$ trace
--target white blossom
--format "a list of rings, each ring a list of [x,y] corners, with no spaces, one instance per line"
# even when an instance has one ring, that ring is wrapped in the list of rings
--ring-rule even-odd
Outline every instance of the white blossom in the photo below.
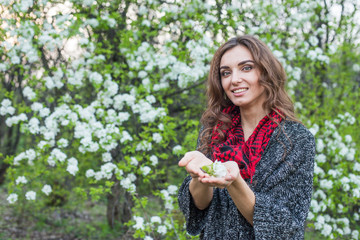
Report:
[[[96,84],[101,84],[103,82],[103,78],[102,75],[97,72],[92,72],[89,77],[90,81]]]
[[[356,162],[353,167],[353,170],[356,171],[360,172],[360,163]]]
[[[21,114],[7,118],[5,122],[8,127],[12,127],[10,126],[15,125],[17,124],[21,121],[23,122],[28,120],[28,119],[25,113],[21,113]]]
[[[141,5],[139,8],[138,13],[139,15],[143,15],[147,14],[148,11],[146,6],[145,5]]]
[[[120,185],[131,193],[134,193],[136,190],[136,186],[128,176],[127,178],[123,178],[120,182]]]
[[[14,64],[15,65],[20,63],[20,58],[18,56],[14,55],[15,56],[12,56],[10,60],[12,64]]]
[[[354,148],[350,148],[346,155],[345,154],[345,159],[349,161],[354,161],[355,159],[355,155],[356,153]]]
[[[310,44],[313,46],[317,46],[317,45],[319,41],[317,37],[313,35],[311,35],[309,39]]]
[[[321,234],[325,236],[329,236],[330,235],[332,231],[332,227],[328,224],[324,224],[321,231]]]
[[[99,24],[98,20],[96,19],[87,19],[86,22],[86,24],[88,24],[93,27],[96,28]]]
[[[97,181],[99,181],[104,178],[103,172],[99,171],[97,172],[96,173],[95,171],[94,176]]]
[[[350,143],[352,142],[352,136],[350,135],[346,135],[345,138],[345,142]]]
[[[152,145],[151,143],[144,140],[145,141],[140,142],[136,147],[136,151],[148,151],[152,150]]]
[[[135,174],[131,173],[130,174],[129,173],[127,177],[131,180],[129,181],[133,182],[137,179]]]
[[[150,220],[152,224],[153,223],[161,223],[161,218],[158,216],[152,216]]]
[[[5,72],[6,71],[8,67],[7,68],[7,64],[3,63],[0,63],[0,70],[1,72]]]
[[[45,107],[45,108],[40,109],[39,112],[40,117],[45,117],[49,116],[50,112],[50,109]]]
[[[343,213],[344,206],[342,204],[338,204],[337,207],[337,212],[339,213]]]
[[[331,180],[323,179],[321,180],[320,181],[320,187],[326,189],[331,189],[333,185],[333,182]]]
[[[121,135],[122,135],[120,141],[122,143],[124,143],[126,141],[132,141],[133,139],[130,134],[126,131],[123,131]]]
[[[10,100],[5,98],[1,103],[0,110],[0,115],[5,116],[6,114],[13,115],[15,112],[15,108],[11,106],[11,102]]]
[[[216,177],[220,177],[218,178],[225,177],[227,173],[227,169],[226,169],[225,165],[218,161],[215,161],[212,165],[213,175]]]
[[[135,157],[131,157],[130,160],[130,164],[134,166],[138,166],[138,162],[136,158]]]
[[[325,219],[324,216],[320,215],[319,215],[316,220],[315,225],[315,229],[321,229],[325,223]]]
[[[315,124],[308,130],[315,136],[318,131],[319,131],[319,126],[316,124]]]
[[[124,188],[127,189],[129,189],[132,183],[132,181],[128,178],[124,178],[120,181],[120,185]]]
[[[355,64],[352,66],[353,70],[353,71],[358,72],[360,72],[360,65],[359,64]]]
[[[339,174],[340,176],[340,173],[336,170],[331,169],[328,171],[328,175],[329,175],[336,179]]]
[[[153,133],[153,136],[152,137],[154,142],[159,143],[162,141],[162,137],[161,134],[157,133]]]
[[[359,199],[360,197],[360,192],[359,188],[356,188],[352,190],[352,193],[353,197]],[[346,191],[348,191],[350,189],[350,185],[349,188],[347,190],[343,189]]]
[[[68,165],[66,170],[72,175],[75,176],[77,171],[79,170],[78,166],[76,165],[72,165],[70,164]]]
[[[88,169],[85,174],[85,176],[88,178],[96,176],[95,175],[95,173],[93,169]]]
[[[324,154],[320,154],[316,156],[316,161],[319,163],[325,163],[326,161],[326,156]]]
[[[112,159],[111,153],[107,152],[106,152],[102,154],[102,161],[105,162],[110,162]]]
[[[167,189],[168,193],[171,195],[175,195],[177,193],[178,187],[174,185],[169,185]]]
[[[30,100],[34,99],[36,96],[35,92],[28,86],[26,86],[23,90],[23,92],[24,96]]]
[[[340,155],[344,157],[348,152],[349,150],[345,145],[344,148],[341,149],[339,153]]]
[[[40,121],[36,118],[34,117],[30,119],[27,126],[28,126],[28,128],[30,132],[30,133],[35,134],[41,133],[40,132],[40,126],[39,128]]]
[[[292,72],[292,75],[295,80],[298,81],[300,80],[302,71],[301,70],[300,68],[296,67],[295,67]]]
[[[351,229],[347,226],[343,228],[345,236],[346,235],[352,234],[351,233]]]
[[[158,225],[157,232],[160,234],[165,235],[167,232],[167,227],[164,225],[160,225],[159,227]]]
[[[66,148],[67,147],[69,143],[67,139],[62,138],[58,140],[57,143],[58,147],[61,148]]]
[[[33,0],[21,0],[20,6],[20,10],[21,12],[25,12],[30,8],[33,6]]]
[[[51,166],[55,166],[56,162],[55,160],[58,160],[60,162],[64,162],[67,157],[65,153],[61,152],[62,151],[56,148],[54,148],[50,154],[50,155],[47,160],[49,165]]]
[[[18,199],[18,195],[16,193],[12,193],[8,195],[10,196],[7,197],[7,201],[11,204],[15,203]]]
[[[149,174],[151,170],[151,168],[147,166],[141,166],[140,169],[141,173],[142,171],[143,176],[145,176]]]
[[[323,151],[325,146],[324,143],[324,141],[320,138],[318,138],[316,144],[316,149],[318,153],[319,151],[319,153]]]
[[[151,164],[154,166],[156,166],[158,164],[158,160],[157,156],[153,155],[150,157]]]
[[[93,4],[94,0],[83,0],[82,3],[83,5],[89,7]]]
[[[353,230],[351,234],[351,237],[354,239],[358,239],[359,237],[359,231],[357,230]]]
[[[24,177],[26,176],[19,176],[15,181],[16,185],[21,184],[19,183],[26,184],[28,182],[26,178]]]
[[[310,211],[308,214],[307,219],[308,220],[312,220],[314,218],[314,214]]]
[[[29,200],[35,200],[36,198],[36,192],[32,191],[28,191],[25,195],[26,199]]]
[[[321,208],[317,201],[314,199],[312,199],[311,202],[311,207],[313,212],[316,213],[320,212],[321,210]]]
[[[41,191],[46,195],[48,196],[52,191],[52,189],[50,185],[44,185]]]
[[[177,145],[173,147],[172,151],[174,154],[178,154],[182,151],[182,147],[179,145]]]
[[[146,100],[151,104],[155,103],[156,101],[155,97],[152,95],[148,95],[147,97],[146,95]]]
[[[108,162],[101,166],[101,171],[104,177],[108,179],[110,179],[112,177],[113,173],[113,171],[117,169],[117,166],[114,164],[110,162]]]

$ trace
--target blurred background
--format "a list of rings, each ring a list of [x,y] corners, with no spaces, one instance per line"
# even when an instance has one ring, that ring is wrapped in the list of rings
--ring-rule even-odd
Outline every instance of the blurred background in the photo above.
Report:
[[[184,219],[177,206],[177,191],[187,172],[176,165],[183,153],[195,149],[200,124],[199,119],[206,106],[205,85],[213,52],[229,38],[244,34],[255,35],[267,44],[284,66],[288,77],[287,88],[295,104],[297,116],[314,134],[317,145],[313,198],[306,228],[306,239],[359,239],[360,223],[359,211],[360,201],[359,119],[360,49],[360,2],[355,0],[329,0],[221,1],[133,0],[94,1],[0,0],[0,200],[0,239],[193,239],[185,232]]]

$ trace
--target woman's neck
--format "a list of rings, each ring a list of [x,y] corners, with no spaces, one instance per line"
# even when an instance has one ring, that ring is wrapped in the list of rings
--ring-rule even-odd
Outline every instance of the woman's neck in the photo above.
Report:
[[[240,111],[241,117],[241,123],[244,133],[245,141],[249,138],[256,127],[260,121],[262,119],[270,112],[269,110],[265,110],[262,108],[242,109],[241,107]]]

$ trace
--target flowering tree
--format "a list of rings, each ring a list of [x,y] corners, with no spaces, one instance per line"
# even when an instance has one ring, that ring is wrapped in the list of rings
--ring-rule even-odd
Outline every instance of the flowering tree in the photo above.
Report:
[[[80,204],[88,200],[106,203],[108,224],[113,227],[118,222],[131,236],[147,239],[186,239],[183,222],[177,210],[176,193],[184,175],[176,165],[181,154],[195,148],[199,118],[204,107],[204,84],[214,49],[226,39],[237,34],[254,34],[267,43],[285,67],[289,79],[288,88],[293,98],[300,117],[317,138],[317,149],[314,196],[308,225],[327,237],[357,238],[359,229],[359,166],[356,127],[359,110],[354,110],[358,91],[360,66],[356,61],[359,57],[359,26],[354,24],[359,14],[359,4],[355,1],[303,1],[297,0],[275,1],[270,4],[262,1],[130,1],[68,1],[61,3],[56,1],[8,0],[2,1],[0,22],[1,58],[0,120],[1,175],[7,179],[8,202],[20,216],[29,209],[43,209],[47,206],[61,207],[73,203]],[[154,203],[161,203],[161,207],[149,213],[146,207]]]

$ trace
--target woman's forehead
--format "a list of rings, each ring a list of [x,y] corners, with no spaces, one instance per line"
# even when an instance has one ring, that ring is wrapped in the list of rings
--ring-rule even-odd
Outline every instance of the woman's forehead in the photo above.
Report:
[[[249,60],[254,61],[253,57],[250,51],[245,47],[241,45],[238,45],[226,51],[223,55],[220,61],[220,66],[231,64],[236,64]]]

